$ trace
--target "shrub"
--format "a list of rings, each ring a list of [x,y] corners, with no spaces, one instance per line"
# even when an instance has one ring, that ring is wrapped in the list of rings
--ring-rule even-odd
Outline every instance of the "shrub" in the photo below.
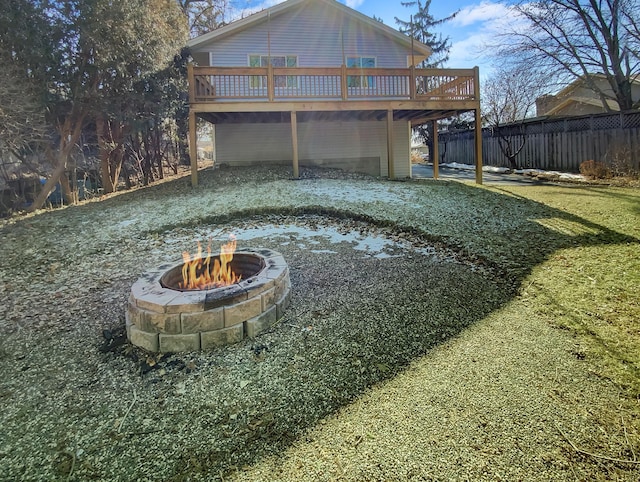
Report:
[[[605,156],[605,159],[611,166],[612,175],[616,177],[622,177],[634,179],[640,178],[640,148],[631,146],[623,143],[616,143],[611,146]]]
[[[415,149],[411,151],[411,155],[410,159],[412,164],[416,164],[424,162],[424,160],[423,156],[420,151],[419,151]]]
[[[611,172],[609,168],[603,163],[592,160],[588,160],[581,163],[579,169],[581,174],[588,177],[595,179],[603,179],[611,177]]]

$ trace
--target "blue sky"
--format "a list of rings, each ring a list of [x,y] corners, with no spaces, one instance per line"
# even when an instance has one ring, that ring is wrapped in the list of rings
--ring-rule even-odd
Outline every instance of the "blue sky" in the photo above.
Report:
[[[431,0],[430,13],[436,18],[444,18],[456,11],[461,10],[456,18],[440,26],[437,32],[449,37],[452,44],[450,55],[450,60],[446,67],[453,68],[470,68],[476,65],[480,67],[481,77],[486,77],[492,70],[491,63],[481,51],[481,47],[488,41],[495,37],[496,33],[503,31],[505,26],[510,22],[508,11],[503,4],[492,0]],[[338,0],[348,6],[368,16],[375,15],[383,20],[386,25],[397,28],[394,17],[408,20],[414,11],[410,8],[401,6],[401,0]],[[257,10],[272,6],[285,0],[249,0],[249,4]]]
[[[468,68],[478,65],[485,74],[491,69],[490,62],[481,51],[482,46],[504,28],[501,28],[508,18],[508,13],[503,4],[497,2],[474,0],[432,0],[430,12],[436,19],[445,18],[460,9],[460,13],[454,19],[440,26],[437,31],[445,37],[449,36],[452,46],[448,68]],[[392,27],[397,28],[394,17],[398,17],[407,21],[414,12],[411,8],[401,6],[400,0],[343,0],[344,3],[366,15],[371,16],[375,15],[383,19],[384,23]]]

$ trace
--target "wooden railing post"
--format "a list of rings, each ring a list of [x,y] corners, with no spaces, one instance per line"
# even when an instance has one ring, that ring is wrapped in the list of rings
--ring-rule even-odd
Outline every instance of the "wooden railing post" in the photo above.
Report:
[[[417,89],[415,73],[415,66],[412,65],[410,68],[409,89],[410,98],[411,100],[415,100],[416,96],[416,91]]]
[[[273,67],[270,63],[267,68],[267,80],[268,100],[273,103],[275,96],[275,85],[274,78]]]
[[[473,68],[474,76],[474,99],[479,102],[480,100],[480,81],[479,68],[480,67],[476,66]]]
[[[189,101],[190,103],[195,102],[195,77],[194,72],[193,63],[189,62],[187,67],[188,69],[188,77],[189,97]]]
[[[341,88],[342,100],[347,100],[348,96],[348,85],[346,71],[346,65],[343,63],[341,67]]]

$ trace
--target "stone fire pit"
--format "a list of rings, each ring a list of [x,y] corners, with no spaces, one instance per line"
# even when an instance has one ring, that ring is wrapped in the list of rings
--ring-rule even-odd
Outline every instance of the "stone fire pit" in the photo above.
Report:
[[[241,341],[245,336],[254,337],[281,317],[290,300],[290,284],[289,271],[283,256],[274,251],[266,249],[253,250],[247,249],[235,253],[231,265],[235,272],[241,275],[241,280],[233,285],[205,290],[181,290],[178,286],[182,263],[166,264],[146,273],[132,286],[126,314],[127,336],[131,343],[152,352],[176,352],[205,350]]]

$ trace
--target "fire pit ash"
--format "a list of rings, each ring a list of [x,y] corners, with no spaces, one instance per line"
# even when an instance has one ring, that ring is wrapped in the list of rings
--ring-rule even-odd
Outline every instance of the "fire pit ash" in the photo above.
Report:
[[[132,344],[153,352],[176,352],[205,350],[241,341],[245,337],[254,337],[280,318],[290,301],[290,281],[288,267],[282,255],[269,249],[246,249],[235,253],[235,240],[223,245],[219,256],[212,256],[210,249],[204,257],[199,244],[197,254],[192,257],[187,253],[183,253],[183,262],[179,264],[165,264],[144,274],[132,287],[126,313],[127,336]]]

